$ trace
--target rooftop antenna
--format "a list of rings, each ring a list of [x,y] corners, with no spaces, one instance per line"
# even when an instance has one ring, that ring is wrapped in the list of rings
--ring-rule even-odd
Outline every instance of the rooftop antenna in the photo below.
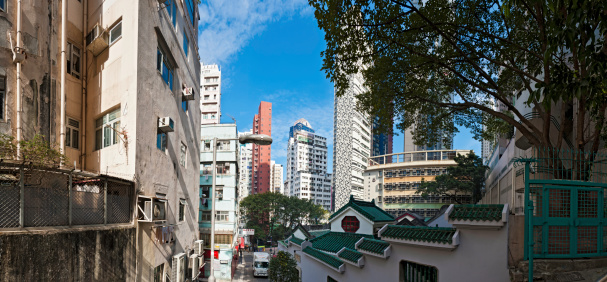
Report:
[[[225,115],[229,116],[233,121],[235,125],[236,123],[236,119],[232,116],[229,114],[225,113]]]

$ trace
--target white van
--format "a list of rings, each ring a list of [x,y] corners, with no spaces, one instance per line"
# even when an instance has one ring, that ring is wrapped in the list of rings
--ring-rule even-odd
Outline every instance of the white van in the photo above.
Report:
[[[253,265],[254,270],[253,274],[254,278],[256,276],[268,276],[268,271],[270,255],[268,253],[262,252],[254,252]]]

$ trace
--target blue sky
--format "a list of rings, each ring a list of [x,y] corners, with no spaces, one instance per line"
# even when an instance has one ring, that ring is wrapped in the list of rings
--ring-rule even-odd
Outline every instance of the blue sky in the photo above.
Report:
[[[272,148],[272,159],[286,167],[286,151],[289,129],[293,122],[300,118],[306,118],[319,135],[327,137],[329,144],[329,170],[332,171],[333,131],[333,85],[320,70],[323,63],[319,53],[325,49],[324,34],[318,27],[311,8],[307,7],[307,0],[272,0],[268,1],[236,0],[228,1],[210,0],[200,4],[201,18],[199,33],[200,54],[204,64],[218,63],[222,71],[222,121],[231,121],[232,116],[236,121],[239,131],[249,130],[260,101],[273,102],[272,133],[274,141]],[[473,149],[480,155],[480,143],[472,139],[471,135],[465,129],[455,137],[454,148],[459,149]],[[402,134],[394,137],[394,152],[402,152]]]

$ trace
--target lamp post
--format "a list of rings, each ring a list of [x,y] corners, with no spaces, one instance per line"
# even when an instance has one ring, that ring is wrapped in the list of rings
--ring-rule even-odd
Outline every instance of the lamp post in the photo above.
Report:
[[[243,135],[238,138],[234,138],[220,139],[214,137],[212,143],[212,152],[213,156],[212,169],[212,189],[211,212],[211,234],[210,238],[211,242],[211,257],[210,274],[207,282],[215,282],[214,271],[214,260],[215,262],[214,253],[214,247],[215,239],[214,241],[215,230],[215,215],[216,185],[216,152],[217,142],[222,141],[229,141],[238,140],[240,144],[244,144],[251,143],[259,145],[268,145],[272,144],[272,139],[270,136],[261,134],[251,134],[247,135]]]

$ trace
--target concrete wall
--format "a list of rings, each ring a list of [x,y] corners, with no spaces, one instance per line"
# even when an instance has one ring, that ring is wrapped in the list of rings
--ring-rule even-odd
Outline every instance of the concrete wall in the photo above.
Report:
[[[130,226],[110,229],[79,229],[67,231],[58,230],[21,233],[6,233],[0,234],[0,281],[135,281],[135,227]]]
[[[392,243],[392,254],[387,260],[364,254],[365,265],[362,269],[346,263],[345,272],[341,274],[327,267],[305,254],[301,254],[302,281],[327,281],[327,275],[340,282],[351,281],[377,281],[377,277],[381,277],[381,281],[399,281],[399,274],[400,262],[404,260],[424,265],[438,267],[438,281],[466,282],[471,281],[487,281],[504,282],[509,281],[507,258],[507,243],[508,229],[506,225],[499,230],[468,230],[460,229],[460,246],[454,250],[435,249],[421,246],[412,246]],[[291,247],[289,251],[297,250]]]

